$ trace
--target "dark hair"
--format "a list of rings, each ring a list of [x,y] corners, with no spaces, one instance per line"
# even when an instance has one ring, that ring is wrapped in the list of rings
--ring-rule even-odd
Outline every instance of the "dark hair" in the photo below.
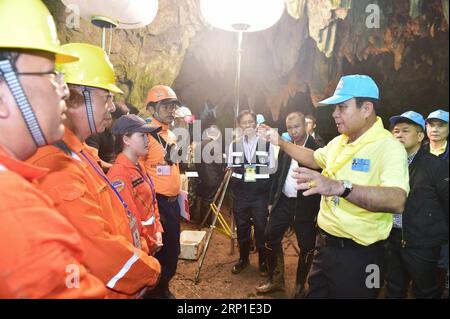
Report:
[[[315,124],[317,121],[315,116],[311,114],[307,114],[305,117],[305,119],[309,119],[313,121]]]
[[[124,148],[124,144],[123,139],[124,136],[130,137],[133,133],[124,133],[126,134],[118,135],[113,135],[115,140],[114,143],[114,151],[116,155],[116,156],[122,152]]]
[[[363,97],[355,97],[354,100],[355,98],[357,108],[361,108],[365,101],[366,102],[371,102],[373,105],[375,113],[379,110],[380,106],[379,101],[378,99]]]
[[[247,109],[245,110],[240,111],[240,112],[237,117],[237,123],[239,124],[242,118],[247,115],[251,115],[256,123],[256,114],[252,111]]]
[[[301,122],[302,122],[304,126],[305,124],[305,117],[303,113],[296,111],[298,112],[291,112],[286,118],[286,120],[290,119],[295,116],[299,117]]]
[[[150,107],[152,107],[156,109],[157,102],[148,102],[146,106],[146,110],[147,109]]]
[[[129,113],[132,114],[138,115],[140,111],[139,110],[138,108],[131,104],[128,105],[129,111]]]
[[[111,117],[112,115],[113,120],[116,120],[120,118],[122,116],[127,114],[123,111],[123,109],[119,107],[116,107],[115,111],[111,113]]]
[[[69,84],[67,84],[69,89],[70,94],[68,99],[66,101],[68,106],[71,105],[80,105],[84,103],[84,98],[82,94],[76,89],[77,87],[77,85]]]

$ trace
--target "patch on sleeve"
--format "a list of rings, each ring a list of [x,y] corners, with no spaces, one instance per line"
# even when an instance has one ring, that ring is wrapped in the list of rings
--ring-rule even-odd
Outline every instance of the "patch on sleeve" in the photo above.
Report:
[[[120,192],[124,189],[125,185],[124,181],[120,179],[117,179],[112,182],[112,186],[119,192]]]
[[[141,177],[139,178],[138,178],[132,181],[132,187],[134,188],[143,183],[144,181],[145,180]]]

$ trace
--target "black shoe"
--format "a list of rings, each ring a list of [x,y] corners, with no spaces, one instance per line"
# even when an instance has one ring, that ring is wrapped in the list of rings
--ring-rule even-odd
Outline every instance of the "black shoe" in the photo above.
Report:
[[[163,291],[162,290],[161,299],[176,299],[176,298],[168,288]]]
[[[305,298],[306,290],[305,290],[303,285],[297,285],[294,296],[294,299],[303,299]]]
[[[155,288],[151,290],[148,290],[143,294],[141,298],[144,299],[158,299],[158,297],[160,294],[159,290],[156,288]]]
[[[238,274],[249,265],[249,263],[248,259],[246,260],[244,260],[240,259],[237,264],[234,265],[231,271],[234,274]]]

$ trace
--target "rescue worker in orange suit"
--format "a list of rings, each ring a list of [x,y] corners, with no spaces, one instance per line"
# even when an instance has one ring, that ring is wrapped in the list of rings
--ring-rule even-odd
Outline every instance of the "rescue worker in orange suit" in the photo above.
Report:
[[[143,227],[143,231],[151,256],[156,253],[163,247],[162,238],[163,228],[161,224],[156,197],[156,192],[153,181],[143,166],[139,161],[140,157],[145,156],[148,151],[148,146],[149,142],[147,134],[161,129],[157,127],[148,126],[145,121],[136,115],[131,114],[121,116],[115,123],[112,128],[112,134],[116,136],[115,141],[115,151],[118,155],[114,164],[107,175],[123,198],[132,212],[139,217]]]
[[[48,10],[40,0],[18,1],[0,0],[0,190],[0,298],[104,298],[106,291],[102,282],[90,273],[83,264],[83,250],[80,237],[75,229],[55,208],[51,200],[34,186],[34,180],[45,175],[47,171],[23,162],[28,158],[41,146],[55,142],[62,137],[64,130],[62,115],[66,109],[64,99],[67,95],[61,75],[54,71],[55,60],[62,64],[78,59],[60,48],[53,19]]]
[[[115,84],[115,77],[113,67],[104,51],[100,48],[89,44],[73,43],[62,47],[81,58],[78,62],[59,66],[60,71],[64,71],[70,92],[70,97],[67,102],[67,117],[64,122],[66,129],[63,139],[53,145],[42,148],[30,159],[30,163],[50,169],[50,174],[39,180],[40,188],[50,195],[60,213],[66,217],[77,229],[81,235],[84,247],[86,247],[86,266],[109,288],[107,298],[128,298],[139,297],[157,283],[160,272],[160,265],[156,259],[148,255],[148,249],[144,238],[140,236],[138,219],[129,209],[103,172],[99,164],[100,160],[84,142],[89,135],[102,132],[115,107],[113,103],[113,93],[123,93]]]
[[[151,123],[156,126],[161,126],[162,130],[158,133],[151,133],[149,136],[149,147],[148,152],[144,159],[145,168],[154,182],[156,190],[156,194],[161,221],[164,230],[163,237],[163,247],[155,256],[161,263],[162,271],[159,286],[154,290],[156,298],[170,299],[175,298],[169,288],[169,283],[171,279],[176,273],[178,258],[180,251],[180,208],[177,200],[181,187],[179,166],[173,155],[176,144],[176,137],[174,133],[167,128],[173,122],[175,117],[175,112],[180,104],[175,93],[170,87],[162,85],[158,85],[149,90],[146,102],[147,108],[152,114],[153,118]]]

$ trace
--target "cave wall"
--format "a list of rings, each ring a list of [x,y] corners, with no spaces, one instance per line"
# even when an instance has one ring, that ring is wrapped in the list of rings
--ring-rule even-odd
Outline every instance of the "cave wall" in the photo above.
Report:
[[[369,74],[380,86],[382,105],[381,116],[388,117],[411,108],[426,114],[437,107],[448,109],[449,47],[448,18],[449,0],[286,0],[287,9],[280,21],[270,29],[260,32],[244,34],[242,58],[240,103],[241,109],[247,106],[265,115],[269,124],[283,127],[285,114],[295,110],[316,114],[320,122],[319,132],[329,137],[336,133],[328,110],[314,107],[319,100],[331,95],[341,75],[356,73]],[[237,35],[208,27],[201,17],[198,0],[159,0],[159,10],[155,21],[148,27],[136,30],[114,30],[111,59],[116,69],[119,85],[126,95],[117,98],[142,109],[147,90],[155,84],[173,85],[180,99],[199,116],[208,98],[218,107],[217,112],[222,125],[231,126],[233,122],[234,90],[236,63]],[[100,44],[101,31],[83,19],[79,28],[68,28],[66,24],[69,14],[59,0],[44,0],[55,17],[62,43],[79,41]],[[379,28],[368,28],[366,22],[371,13],[366,11],[370,4],[376,4],[381,10]]]
[[[114,29],[113,38],[110,58],[115,67],[119,87],[126,93],[122,96],[116,96],[118,100],[124,101],[142,109],[146,93],[153,85],[160,84],[171,85],[178,75],[191,39],[203,26],[203,22],[200,20],[198,2],[197,0],[159,0],[159,9],[155,19],[148,27],[132,30],[126,30]],[[93,25],[88,21],[81,19],[79,27],[68,27],[74,25],[73,12],[68,12],[60,0],[43,0],[55,18],[60,38],[62,43],[75,42],[85,42],[101,46],[101,29]],[[107,36],[107,48],[109,45],[109,30]]]
[[[319,119],[319,132],[328,137],[337,134],[329,110],[325,108],[314,108],[318,101],[332,94],[340,77],[346,74],[367,74],[373,77],[380,87],[382,108],[379,113],[384,119],[409,109],[414,109],[426,115],[437,107],[448,109],[449,48],[448,17],[448,0],[429,0],[425,1],[409,0],[288,0],[288,11],[273,28],[257,33],[244,35],[243,48],[240,103],[266,116],[270,124],[284,128],[284,118],[287,113],[297,110],[307,113],[314,113]],[[179,75],[174,84],[176,90],[196,113],[202,112],[204,101],[208,98],[217,105],[220,120],[228,125],[232,125],[234,102],[234,82],[236,70],[236,35],[206,27],[192,39]],[[366,22],[371,12],[365,12],[369,4],[377,4],[381,10],[379,28],[368,28]]]

